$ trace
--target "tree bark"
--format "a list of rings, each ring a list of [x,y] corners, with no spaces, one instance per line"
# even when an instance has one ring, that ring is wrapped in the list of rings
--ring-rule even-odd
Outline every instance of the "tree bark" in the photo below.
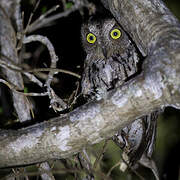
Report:
[[[100,142],[102,140],[112,136],[117,130],[124,127],[132,121],[157,109],[169,106],[180,108],[180,45],[180,24],[163,3],[161,0],[138,0],[134,1],[118,0],[101,0],[105,7],[109,9],[118,21],[130,35],[142,53],[146,58],[143,64],[142,73],[135,78],[129,81],[124,85],[110,92],[105,99],[98,101],[89,103],[82,106],[67,114],[33,126],[15,131],[9,130],[1,130],[0,135],[0,167],[4,167],[28,164],[45,161],[49,159],[56,159],[68,157],[78,152],[84,147]]]
[[[15,64],[19,64],[21,63],[19,58],[18,57],[16,46],[17,44],[16,34],[12,24],[11,19],[17,19],[16,18],[18,12],[16,12],[18,6],[19,8],[20,4],[20,0],[13,0],[15,1],[9,0],[0,0],[0,40],[1,54],[11,59]],[[17,92],[12,92],[13,104],[18,116],[20,122],[23,122],[31,119],[30,110],[29,104],[27,99],[24,95],[16,93]],[[3,69],[3,74],[6,76],[8,81],[18,87],[18,89],[23,90],[24,90],[24,86],[22,76],[20,73],[15,72],[11,70]],[[15,20],[14,21],[14,25],[17,26]],[[10,63],[7,59],[7,64]]]

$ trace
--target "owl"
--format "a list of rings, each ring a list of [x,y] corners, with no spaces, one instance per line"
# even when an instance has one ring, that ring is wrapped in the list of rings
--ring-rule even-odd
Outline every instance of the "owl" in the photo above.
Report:
[[[87,96],[92,99],[93,98],[100,99],[104,97],[109,90],[121,85],[125,80],[136,72],[137,72],[137,65],[139,58],[135,47],[130,40],[127,34],[123,30],[116,22],[113,18],[105,18],[97,20],[93,17],[87,23],[82,26],[81,35],[82,33],[82,43],[85,51],[87,55],[84,63],[84,72],[82,82],[82,94]]]
[[[140,60],[140,56],[138,51],[136,47],[128,35],[123,29],[116,21],[114,18],[107,16],[94,16],[89,19],[88,22],[83,24],[81,31],[82,43],[86,56],[84,63],[84,71],[82,77],[81,87],[82,87],[81,94],[88,100],[86,101],[98,100],[106,97],[107,92],[121,85],[126,81],[132,78],[138,71],[138,63]],[[134,165],[140,160],[143,155],[150,158],[152,154],[154,143],[156,131],[156,127],[157,111],[136,120],[130,125],[117,132],[113,139],[118,146],[123,150],[123,158],[126,163],[127,164],[132,167]]]

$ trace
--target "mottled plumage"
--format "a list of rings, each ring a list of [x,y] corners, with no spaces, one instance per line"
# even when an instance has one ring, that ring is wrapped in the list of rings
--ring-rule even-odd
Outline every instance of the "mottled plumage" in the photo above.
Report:
[[[82,36],[82,43],[85,51],[87,55],[84,64],[84,71],[82,79],[82,94],[89,100],[95,99],[98,100],[105,97],[108,91],[116,87],[121,85],[129,78],[137,72],[137,64],[139,60],[138,52],[134,44],[129,37],[113,18],[106,17],[97,19],[97,18],[91,18],[87,23],[83,24],[81,32]],[[144,152],[149,158],[152,153],[154,143],[156,128],[156,123],[157,113],[155,112],[137,120],[132,124],[119,131],[112,139],[121,147],[128,158],[123,159],[131,166],[135,164],[142,156]]]
[[[82,33],[82,41],[84,49],[87,54],[85,61],[84,72],[82,83],[82,94],[91,96],[91,98],[95,97],[100,98],[104,96],[108,90],[120,85],[124,82],[126,78],[134,74],[137,70],[137,66],[138,58],[136,50],[132,43],[129,39],[127,35],[122,29],[116,22],[113,18],[108,18],[98,22],[93,19],[90,20],[89,23],[83,25],[81,33]],[[121,37],[118,39],[113,39],[110,35],[110,31],[114,29],[119,29],[121,32]],[[93,33],[97,38],[96,42],[92,44],[88,42],[86,37],[89,32]]]

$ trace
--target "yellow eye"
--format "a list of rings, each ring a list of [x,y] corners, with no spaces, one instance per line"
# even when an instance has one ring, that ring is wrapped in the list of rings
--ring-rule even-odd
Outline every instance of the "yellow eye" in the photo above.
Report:
[[[113,39],[117,39],[120,38],[121,35],[121,31],[118,29],[113,29],[110,34]]]
[[[96,39],[96,36],[94,34],[90,33],[87,35],[87,41],[92,44],[95,43]]]

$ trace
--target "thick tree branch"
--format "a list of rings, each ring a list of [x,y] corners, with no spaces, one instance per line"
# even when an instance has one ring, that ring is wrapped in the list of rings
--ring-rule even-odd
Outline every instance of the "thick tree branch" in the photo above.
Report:
[[[164,105],[171,105],[175,107],[180,108],[180,93],[179,89],[180,83],[179,78],[180,80],[180,68],[179,64],[180,56],[180,25],[178,21],[164,4],[161,0],[146,0],[144,1],[140,0],[127,2],[126,0],[112,0],[101,0],[108,9],[112,12],[115,17],[119,22],[131,36],[141,51],[143,55],[148,56],[144,62],[143,71],[141,76],[144,78],[143,85],[145,85],[149,78],[155,83],[155,87],[153,89],[150,85],[150,91],[158,90],[160,96],[160,94],[164,93],[165,97],[164,101]],[[129,89],[130,92],[133,87]],[[147,90],[144,92],[149,93]],[[137,78],[135,81],[139,81]]]
[[[25,129],[21,129],[17,131],[1,131],[0,139],[1,143],[0,154],[1,167],[26,164],[44,161],[48,159],[64,158],[80,151],[82,147],[96,143],[108,137],[111,137],[118,129],[123,127],[129,123],[138,116],[153,110],[164,104],[163,97],[157,98],[154,92],[150,94],[151,98],[149,98],[147,104],[156,104],[153,106],[147,106],[145,102],[141,104],[128,102],[128,96],[122,96],[128,90],[128,85],[120,89],[122,91],[112,91],[107,100],[102,100],[96,103],[92,102],[81,107],[63,117],[59,117],[47,122],[41,123]],[[130,101],[137,102],[147,97],[140,93]],[[139,86],[134,84],[135,90],[130,93],[131,98],[137,90],[142,91]],[[141,107],[136,111],[135,107]],[[145,111],[143,107],[147,108]]]
[[[97,102],[92,102],[78,108],[64,116],[55,118],[43,123],[39,124],[23,129],[16,131],[10,131],[2,130],[0,133],[0,167],[4,167],[34,163],[44,161],[48,159],[65,158],[80,151],[83,147],[97,143],[106,138],[111,136],[119,129],[124,127],[135,119],[151,112],[158,108],[163,108],[167,106],[172,106],[180,108],[180,68],[179,64],[180,56],[180,27],[177,20],[162,3],[160,0],[138,0],[134,1],[118,0],[101,0],[110,10],[131,36],[138,46],[143,54],[147,56],[143,66],[143,72],[136,78],[128,82],[123,86],[110,92],[105,99]]]
[[[19,2],[19,0],[11,1],[0,0],[0,38],[1,54],[2,54],[14,60],[14,63],[19,64],[20,62],[17,52],[16,47],[16,35],[11,22],[10,19],[14,14],[14,8],[16,8]],[[18,115],[20,122],[26,121],[31,119],[30,110],[30,109],[27,98],[23,95],[17,94],[16,92],[12,92],[13,100],[14,107]],[[3,72],[7,78],[9,82],[13,83],[14,84],[18,87],[23,90],[24,88],[23,82],[21,74],[10,70],[4,69]]]

